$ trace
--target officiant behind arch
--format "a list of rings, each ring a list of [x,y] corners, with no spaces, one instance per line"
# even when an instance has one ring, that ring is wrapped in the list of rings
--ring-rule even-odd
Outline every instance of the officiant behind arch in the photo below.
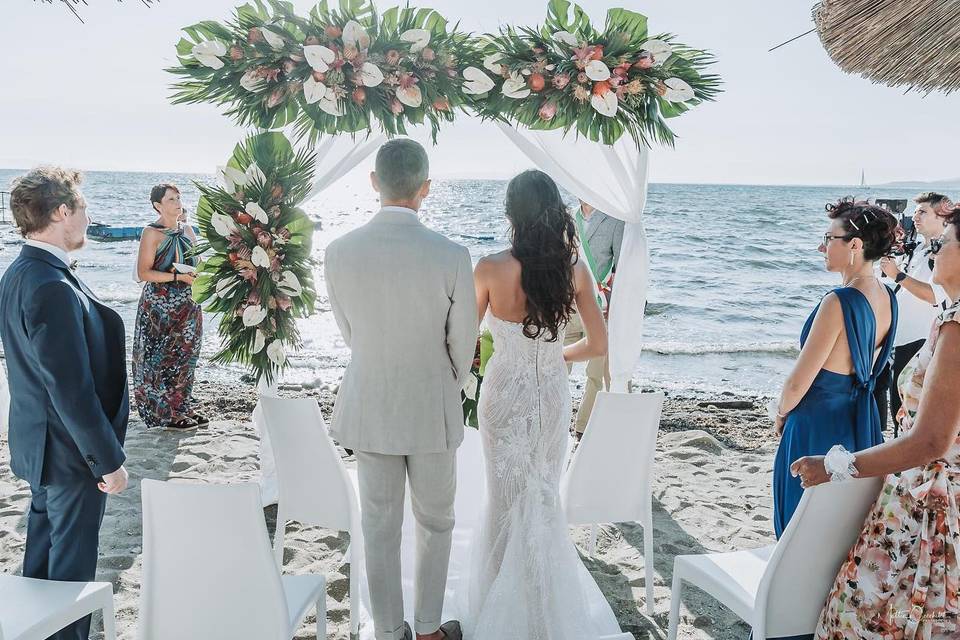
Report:
[[[604,213],[581,199],[580,207],[575,216],[582,253],[598,286],[598,300],[606,317],[616,269],[619,260],[625,223]],[[601,390],[609,390],[611,380],[608,356],[606,354],[588,360],[586,368],[586,380],[582,399],[575,419],[575,430],[577,439],[582,437],[594,405],[597,393]],[[574,313],[570,318],[566,330],[564,344],[569,346],[586,336],[579,314]],[[568,373],[573,366],[568,363]]]

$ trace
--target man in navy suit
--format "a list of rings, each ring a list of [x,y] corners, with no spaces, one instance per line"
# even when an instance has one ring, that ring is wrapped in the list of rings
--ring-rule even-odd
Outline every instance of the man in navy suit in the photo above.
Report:
[[[90,581],[95,578],[98,550],[98,536],[108,494],[118,494],[128,485],[123,446],[129,413],[124,328],[120,315],[100,302],[70,269],[69,253],[85,245],[88,220],[78,172],[43,166],[15,180],[9,203],[16,223],[27,243],[0,280],[0,339],[3,343],[9,379],[10,402],[8,435],[12,472],[29,483],[32,494],[22,575],[49,580]],[[90,616],[54,634],[55,640],[85,640],[89,635]]]

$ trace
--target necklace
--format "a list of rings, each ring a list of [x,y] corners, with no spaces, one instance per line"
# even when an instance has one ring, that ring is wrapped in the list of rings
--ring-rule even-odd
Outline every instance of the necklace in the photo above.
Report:
[[[848,287],[854,282],[860,279],[867,278],[874,278],[876,277],[872,275],[866,276],[868,275],[860,275],[862,276],[857,276],[853,278],[847,282],[842,285],[844,287]]]

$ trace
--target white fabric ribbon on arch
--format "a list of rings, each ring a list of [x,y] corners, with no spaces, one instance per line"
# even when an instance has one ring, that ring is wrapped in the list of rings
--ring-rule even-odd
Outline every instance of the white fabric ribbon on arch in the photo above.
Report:
[[[638,148],[630,136],[624,135],[612,145],[606,145],[578,136],[575,131],[567,134],[560,130],[543,131],[512,127],[505,123],[498,122],[499,129],[540,169],[551,176],[561,187],[605,213],[626,223],[609,312],[609,358],[612,391],[625,391],[642,350],[642,333],[649,280],[649,252],[642,216],[647,196],[649,151],[647,147]]]
[[[387,140],[386,136],[379,134],[372,134],[362,139],[348,135],[340,135],[325,137],[316,147],[315,183],[305,202],[329,187],[377,150]],[[253,412],[252,423],[260,439],[260,450],[259,454],[261,474],[260,481],[261,499],[264,506],[278,503],[279,492],[275,462],[267,433],[264,426],[262,409],[258,403]],[[278,396],[278,382],[276,378],[271,386],[262,381],[258,388],[259,395]]]

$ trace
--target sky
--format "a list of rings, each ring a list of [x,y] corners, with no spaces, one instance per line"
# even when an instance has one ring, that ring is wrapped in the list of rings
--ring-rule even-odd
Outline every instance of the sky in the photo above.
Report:
[[[811,29],[811,0],[581,0],[580,5],[599,23],[612,5],[647,14],[651,32],[669,32],[690,46],[710,50],[718,57],[715,72],[723,76],[724,92],[715,103],[706,103],[670,122],[678,137],[676,148],[654,148],[650,176],[652,182],[767,184],[854,184],[863,170],[870,185],[895,180],[931,180],[960,178],[960,96],[922,95],[880,86],[840,71],[828,58],[815,33],[770,53],[767,49]],[[88,0],[82,25],[65,7],[26,0],[0,0],[0,168],[25,168],[41,163],[56,163],[88,170],[209,173],[226,159],[245,132],[210,105],[170,105],[169,97],[174,77],[163,70],[177,62],[173,51],[182,27],[207,19],[226,20],[237,0],[158,0],[150,9],[137,1]],[[430,154],[434,177],[509,177],[530,164],[492,125],[465,117],[444,131]],[[535,25],[544,20],[545,0],[423,0],[466,31],[493,32],[502,24]],[[306,14],[313,2],[294,0],[294,5]],[[381,10],[400,2],[376,2]]]

